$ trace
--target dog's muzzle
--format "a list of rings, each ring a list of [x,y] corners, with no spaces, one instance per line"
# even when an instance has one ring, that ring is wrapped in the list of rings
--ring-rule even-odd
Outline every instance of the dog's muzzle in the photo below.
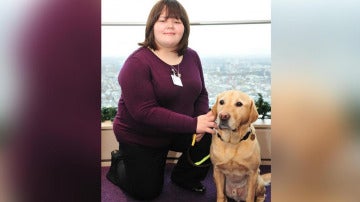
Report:
[[[232,130],[230,126],[229,125],[229,121],[230,117],[231,117],[229,113],[225,113],[221,112],[223,113],[219,113],[218,117],[220,121],[219,125],[218,125],[220,129],[227,129]]]
[[[228,120],[224,121],[221,120],[219,125],[218,126],[219,128],[223,130],[226,129],[232,130],[228,124]]]

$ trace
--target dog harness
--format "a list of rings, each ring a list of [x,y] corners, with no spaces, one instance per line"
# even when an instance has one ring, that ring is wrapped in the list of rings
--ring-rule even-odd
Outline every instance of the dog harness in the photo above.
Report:
[[[209,154],[199,161],[194,163],[197,166],[201,165],[203,163],[210,158],[210,154]],[[247,140],[249,137],[251,133],[252,135],[252,130],[251,127],[250,127],[248,132],[246,134],[239,142]],[[222,141],[224,142],[224,141],[221,136],[217,131],[217,130],[214,129],[216,132],[217,137]],[[196,134],[194,134],[193,137],[191,146],[194,146],[195,142]],[[255,138],[252,136],[251,139]]]
[[[251,133],[252,135],[252,130],[250,126],[249,130],[250,129],[246,134],[239,142],[246,140],[247,140],[250,135]],[[221,136],[218,132],[218,131],[214,129],[216,132],[217,137],[222,141],[224,142],[224,141]],[[250,138],[253,140],[253,137]]]

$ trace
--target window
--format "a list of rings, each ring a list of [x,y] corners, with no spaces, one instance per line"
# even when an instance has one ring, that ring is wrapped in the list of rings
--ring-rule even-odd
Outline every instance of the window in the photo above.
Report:
[[[266,0],[241,1],[235,0],[213,1],[199,0],[195,1],[187,0],[179,0],[188,12],[191,24],[191,29],[189,41],[189,46],[198,52],[202,62],[206,86],[209,93],[210,107],[214,102],[217,94],[225,90],[236,89],[244,91],[256,100],[258,92],[262,94],[265,100],[271,103],[271,34],[270,1]],[[116,107],[121,93],[117,78],[120,68],[129,54],[139,47],[136,43],[144,41],[145,26],[146,20],[151,8],[156,1],[143,0],[133,1],[103,0],[102,7],[102,107]]]

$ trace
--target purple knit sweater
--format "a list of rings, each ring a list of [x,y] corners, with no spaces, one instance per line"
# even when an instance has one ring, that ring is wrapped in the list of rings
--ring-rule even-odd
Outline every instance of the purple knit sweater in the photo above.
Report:
[[[166,147],[176,135],[192,134],[196,132],[197,116],[207,113],[209,109],[208,100],[208,94],[205,87],[201,63],[198,54],[193,50],[188,47],[179,66],[180,70],[183,87],[174,85],[171,76],[171,66],[165,63],[156,56],[153,52],[146,48],[142,47],[131,54],[125,62],[119,74],[118,79],[122,92],[118,105],[118,111],[114,121],[113,127],[117,140],[121,142],[137,144],[154,147]]]

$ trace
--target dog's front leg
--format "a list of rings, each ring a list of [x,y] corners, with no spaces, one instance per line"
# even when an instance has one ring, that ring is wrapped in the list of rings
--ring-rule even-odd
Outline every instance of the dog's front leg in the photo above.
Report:
[[[256,172],[254,173],[249,175],[248,186],[248,190],[246,200],[246,202],[254,202],[255,197],[255,193],[257,185],[257,183],[258,173]]]
[[[214,176],[214,181],[216,186],[217,196],[217,202],[226,202],[227,200],[227,199],[224,193],[225,179],[225,177],[223,173],[215,166],[214,165],[213,178]]]

